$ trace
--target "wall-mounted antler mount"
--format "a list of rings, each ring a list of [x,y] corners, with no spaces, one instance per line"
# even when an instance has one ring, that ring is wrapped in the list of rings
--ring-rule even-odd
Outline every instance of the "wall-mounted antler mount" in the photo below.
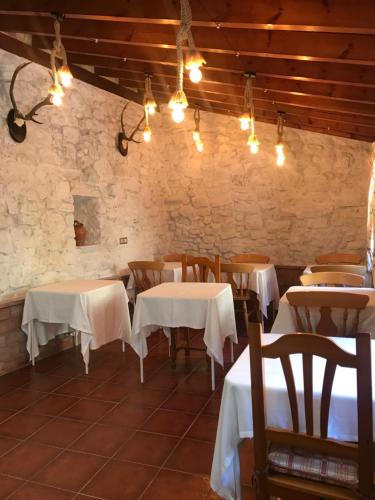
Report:
[[[33,107],[29,112],[25,114],[20,111],[17,106],[14,95],[14,86],[18,73],[24,68],[30,64],[30,61],[19,65],[14,72],[11,81],[9,93],[13,108],[9,112],[7,116],[7,122],[10,135],[14,141],[20,143],[24,141],[26,137],[26,121],[32,121],[35,123],[42,124],[34,118],[37,116],[37,112],[41,107],[52,104],[50,100],[50,96],[47,97]]]
[[[117,138],[117,145],[120,152],[122,156],[127,156],[128,150],[129,142],[139,143],[141,142],[134,139],[135,134],[140,130],[142,124],[145,119],[145,114],[138,123],[134,130],[128,135],[126,134],[124,120],[124,114],[129,103],[129,102],[124,105],[121,115],[121,124],[122,132],[119,132]]]

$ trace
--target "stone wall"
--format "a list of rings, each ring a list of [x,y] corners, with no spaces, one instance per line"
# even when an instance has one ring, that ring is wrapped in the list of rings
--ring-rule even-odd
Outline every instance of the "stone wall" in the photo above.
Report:
[[[276,126],[257,123],[257,133],[261,143],[258,155],[250,154],[246,142],[246,133],[240,131],[238,119],[202,112],[201,135],[206,148],[203,154],[196,152],[192,142],[193,122],[191,112],[185,126],[178,129],[166,118],[163,123],[166,135],[173,138],[168,151],[167,173],[163,187],[171,237],[171,250],[203,254],[219,253],[225,257],[241,252],[260,252],[271,256],[273,262],[284,265],[304,265],[312,261],[315,255],[332,251],[359,252],[365,256],[368,188],[371,168],[371,144],[293,129],[285,128],[286,160],[284,167],[276,168],[275,157]]]
[[[67,91],[62,108],[48,107],[40,109],[39,118],[44,124],[27,123],[27,139],[21,144],[14,143],[9,135],[5,118],[11,106],[8,90],[12,73],[22,59],[8,53],[0,51],[0,205],[0,299],[23,293],[29,286],[75,277],[94,278],[116,274],[118,269],[126,267],[129,260],[152,257],[161,253],[167,241],[167,228],[163,205],[160,201],[158,178],[163,167],[163,134],[149,144],[130,144],[128,157],[122,157],[115,147],[117,134],[120,130],[120,116],[125,100],[76,80],[72,88]],[[76,248],[73,228],[74,214],[73,195],[95,197],[98,201],[100,245]],[[50,80],[47,70],[33,63],[19,74],[14,91],[21,110],[28,110],[46,95]],[[136,124],[143,111],[141,106],[131,103],[126,117],[129,128]],[[160,128],[161,119],[157,114],[152,121],[155,132]],[[129,245],[120,245],[118,239],[123,236],[128,236]]]

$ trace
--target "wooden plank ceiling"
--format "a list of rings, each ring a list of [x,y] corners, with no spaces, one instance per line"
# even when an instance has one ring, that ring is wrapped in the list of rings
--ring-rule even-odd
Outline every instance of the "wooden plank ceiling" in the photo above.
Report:
[[[254,95],[256,119],[275,124],[278,110],[285,112],[286,126],[371,142],[375,140],[375,0],[190,0],[193,16],[193,33],[196,45],[208,62],[203,71],[203,80],[198,86],[185,77],[184,88],[191,106],[198,106],[202,109],[237,116],[242,110],[245,80],[244,73],[255,72]],[[108,90],[141,102],[144,84],[144,73],[153,74],[153,91],[159,103],[168,101],[176,82],[176,59],[175,42],[179,21],[179,0],[66,0],[62,1],[32,0],[0,0],[0,31],[31,34],[34,55],[52,47],[53,37],[51,10],[66,15],[61,30],[69,62],[73,67],[82,65],[95,67],[90,83],[103,87],[103,77],[117,78],[119,87],[113,84]],[[3,35],[0,39],[0,48],[12,50]]]

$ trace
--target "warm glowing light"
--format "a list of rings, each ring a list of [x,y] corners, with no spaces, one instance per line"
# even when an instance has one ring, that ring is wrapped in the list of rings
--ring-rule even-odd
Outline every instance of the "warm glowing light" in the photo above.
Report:
[[[193,140],[196,142],[200,140],[200,132],[198,131],[193,131]]]
[[[188,102],[185,94],[183,90],[177,90],[172,96],[167,106],[172,110],[172,119],[177,123],[181,123],[184,119],[184,109],[186,109],[188,105]]]
[[[189,73],[189,77],[192,82],[194,83],[198,83],[201,81],[202,77],[202,73],[199,67],[195,66],[193,67],[192,67]]]
[[[62,97],[64,96],[64,93],[61,85],[57,83],[55,83],[50,86],[48,91],[50,95],[54,96],[55,95]]]
[[[144,128],[143,135],[144,142],[148,142],[147,143],[151,141],[151,130],[149,126],[147,126]]]
[[[58,95],[53,95],[52,97],[51,95],[51,100],[52,104],[54,104],[56,106],[60,106],[62,103],[62,97]]]
[[[248,140],[248,144],[250,148],[250,152],[253,154],[255,154],[258,152],[259,148],[259,142],[255,134],[251,134],[253,135],[250,135]]]
[[[62,65],[57,71],[59,79],[63,87],[70,87],[73,79],[73,76],[68,66],[66,65]]]
[[[147,111],[149,115],[154,115],[156,110],[157,105],[154,99],[149,97],[148,97],[144,99],[144,106]]]
[[[245,131],[249,129],[250,123],[250,117],[248,113],[243,113],[239,118],[241,130]]]
[[[175,123],[179,123],[183,122],[184,118],[184,109],[181,107],[175,107],[172,112],[172,118]]]
[[[201,153],[202,151],[203,153],[204,147],[203,143],[200,139],[199,141],[196,141],[196,145],[197,151]]]
[[[64,94],[62,87],[59,83],[55,83],[50,86],[50,87],[48,91],[51,96],[51,101],[54,105],[59,106],[61,105]]]
[[[189,76],[190,80],[194,83],[199,83],[202,78],[202,73],[200,69],[206,62],[200,53],[196,51],[192,51],[194,52],[189,52],[186,58],[185,67],[189,72]]]
[[[283,143],[279,143],[275,145],[277,156],[276,162],[279,167],[283,166],[286,158],[284,152],[284,145]]]

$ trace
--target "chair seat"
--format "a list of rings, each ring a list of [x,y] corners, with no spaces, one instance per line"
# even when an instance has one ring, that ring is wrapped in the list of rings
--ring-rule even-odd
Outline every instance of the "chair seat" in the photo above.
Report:
[[[358,485],[358,468],[356,463],[350,460],[346,460],[335,457],[316,454],[308,454],[304,451],[293,448],[273,445],[269,451],[268,458],[269,468],[275,471],[296,476],[327,483],[354,488]]]

